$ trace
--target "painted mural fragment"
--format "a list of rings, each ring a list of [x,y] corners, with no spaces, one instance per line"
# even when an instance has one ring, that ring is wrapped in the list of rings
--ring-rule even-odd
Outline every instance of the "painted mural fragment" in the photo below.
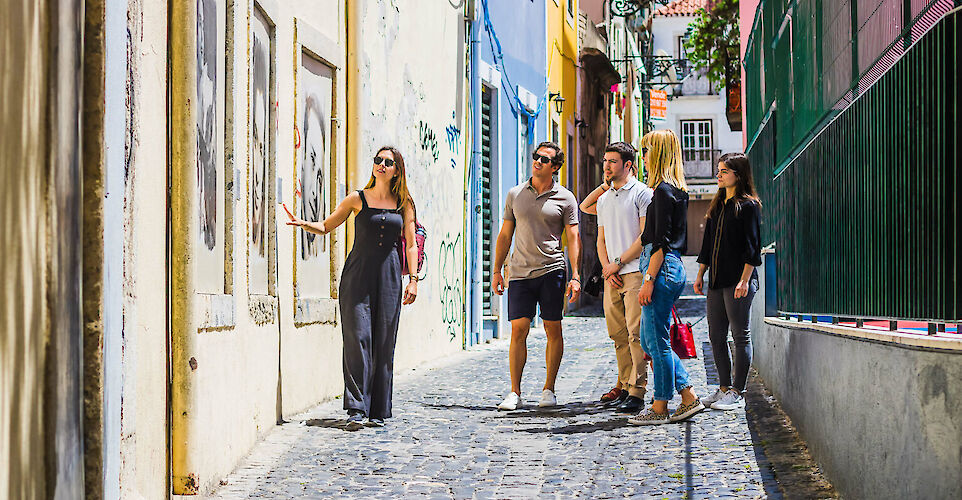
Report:
[[[330,160],[330,125],[332,92],[332,71],[329,67],[305,54],[302,57],[302,70],[298,83],[300,87],[299,92],[303,97],[302,107],[299,114],[303,136],[300,154],[300,181],[302,218],[309,221],[320,221],[326,216],[326,174],[329,170]],[[318,255],[319,250],[326,251],[326,241],[324,237],[302,230],[301,258],[305,260]]]
[[[301,195],[299,210],[302,218],[309,221],[322,221],[328,213],[327,196],[332,157],[331,138],[333,86],[333,69],[306,52],[300,54],[300,65],[297,82],[297,126],[301,134],[301,143],[297,155],[298,189]],[[298,254],[298,271],[297,290],[302,296],[321,297],[329,296],[330,291],[326,286],[327,280],[319,278],[327,275],[330,265],[326,237],[300,230]]]
[[[267,256],[270,234],[268,209],[270,201],[269,181],[273,175],[271,122],[270,117],[271,104],[273,97],[270,84],[273,57],[269,26],[266,20],[256,9],[251,24],[252,39],[251,62],[251,108],[249,128],[251,132],[251,160],[249,176],[249,198],[248,213],[250,228],[248,247],[250,288],[252,293],[266,294],[268,290],[269,268]]]
[[[252,64],[253,68],[252,85],[253,89],[251,123],[253,154],[250,179],[251,185],[250,207],[251,213],[251,237],[252,249],[260,256],[266,256],[265,242],[267,234],[265,224],[266,216],[267,194],[266,184],[269,159],[269,139],[267,131],[269,104],[269,63],[268,59],[269,41],[264,38],[261,30],[254,28],[253,35]],[[261,27],[259,22],[255,19],[255,26]]]
[[[198,0],[197,5],[196,45],[197,139],[197,180],[199,200],[200,235],[201,239],[208,250],[214,250],[217,243],[217,136],[217,85],[218,81],[217,54],[217,6],[215,0]]]

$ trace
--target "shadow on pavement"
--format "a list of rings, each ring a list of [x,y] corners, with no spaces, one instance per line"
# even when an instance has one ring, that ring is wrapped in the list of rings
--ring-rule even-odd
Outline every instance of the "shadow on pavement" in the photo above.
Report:
[[[591,433],[601,431],[611,431],[632,425],[627,422],[628,415],[619,415],[612,419],[603,421],[574,424],[553,428],[543,427],[535,428],[517,429],[516,432],[523,432],[537,434],[576,434]]]
[[[629,414],[613,414],[613,418],[605,421],[589,422],[568,425],[554,428],[542,427],[535,428],[517,429],[516,432],[539,433],[564,434],[574,434],[591,433],[601,431],[610,431],[621,428],[629,427],[634,428],[639,427],[628,423]],[[685,424],[689,430],[693,420],[689,419],[682,422],[664,425],[676,425]],[[688,445],[690,454],[690,434]]]
[[[421,403],[426,407],[440,409],[451,409],[488,412],[493,413],[498,418],[526,418],[535,417],[566,418],[610,412],[614,410],[604,407],[599,403],[574,402],[547,408],[536,407],[523,407],[517,410],[509,411],[499,411],[495,405],[488,406],[430,403]]]
[[[364,428],[363,424],[356,422],[349,422],[344,418],[322,418],[320,419],[310,419],[305,421],[305,425],[313,427],[334,428],[350,432],[354,432]]]

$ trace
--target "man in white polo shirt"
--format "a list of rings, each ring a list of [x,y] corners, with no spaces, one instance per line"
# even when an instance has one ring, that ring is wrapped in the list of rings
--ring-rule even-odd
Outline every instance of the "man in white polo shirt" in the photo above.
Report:
[[[639,237],[644,228],[646,211],[653,197],[653,190],[634,177],[636,152],[629,143],[615,142],[606,147],[603,168],[609,187],[597,200],[598,227],[597,250],[603,268],[602,273],[605,279],[604,310],[609,335],[614,342],[618,369],[618,378],[623,391],[612,402],[620,413],[636,413],[642,409],[647,379],[647,367],[640,341],[641,308],[636,297],[642,285],[641,263],[647,264],[648,254]]]

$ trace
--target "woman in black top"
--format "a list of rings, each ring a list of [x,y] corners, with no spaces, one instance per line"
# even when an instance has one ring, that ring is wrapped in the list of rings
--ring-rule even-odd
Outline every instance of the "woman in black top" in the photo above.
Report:
[[[688,197],[683,168],[680,144],[676,135],[670,130],[657,130],[642,137],[641,144],[645,152],[644,163],[648,176],[648,184],[654,192],[652,201],[648,208],[644,230],[640,238],[643,244],[652,244],[651,255],[638,299],[642,307],[641,339],[643,349],[652,357],[654,399],[651,407],[628,420],[633,425],[649,425],[681,421],[705,408],[692,390],[687,371],[670,346],[669,323],[672,308],[685,286],[686,276],[680,255],[686,250],[686,228]],[[681,405],[670,415],[667,404],[676,391],[682,396]]]
[[[325,220],[316,222],[306,221],[295,216],[284,206],[290,220],[287,224],[321,235],[329,233],[356,213],[354,244],[342,271],[338,298],[341,317],[343,343],[344,407],[348,412],[347,428],[357,430],[366,416],[364,425],[383,426],[384,419],[392,417],[393,365],[401,304],[413,304],[417,295],[417,275],[412,273],[407,286],[403,288],[400,261],[396,247],[400,234],[405,235],[407,262],[419,262],[415,233],[415,206],[407,187],[404,161],[400,152],[392,147],[386,146],[379,149],[373,160],[372,175],[365,189],[350,193]]]
[[[743,153],[729,153],[720,157],[717,177],[719,189],[706,215],[707,221],[702,247],[698,259],[700,265],[694,288],[696,293],[703,294],[705,271],[709,273],[707,296],[707,315],[711,345],[720,385],[718,390],[703,401],[714,409],[729,410],[745,406],[743,397],[752,356],[750,339],[749,320],[752,300],[758,288],[757,266],[761,265],[760,252],[760,203],[754,187],[749,160]],[[735,345],[734,376],[732,381],[732,366],[727,339],[730,326]]]

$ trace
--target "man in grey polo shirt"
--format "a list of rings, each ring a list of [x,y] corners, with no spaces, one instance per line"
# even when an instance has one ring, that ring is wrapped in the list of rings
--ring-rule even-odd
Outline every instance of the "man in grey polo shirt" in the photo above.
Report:
[[[521,378],[527,355],[526,340],[533,319],[539,306],[547,338],[546,357],[547,375],[539,406],[547,407],[556,405],[555,382],[563,354],[562,321],[565,296],[572,302],[580,295],[580,278],[577,267],[580,251],[580,239],[578,228],[577,202],[573,194],[554,180],[554,175],[564,163],[564,154],[559,146],[552,142],[542,142],[533,155],[532,177],[526,182],[509,190],[506,199],[502,227],[497,239],[495,260],[491,285],[492,291],[499,296],[508,290],[508,318],[513,328],[509,350],[511,391],[498,407],[503,410],[514,410],[521,406]],[[562,246],[562,234],[567,237],[572,276],[569,282]],[[501,271],[514,236],[514,248],[508,268],[509,280],[507,287]]]
[[[647,265],[648,253],[639,238],[644,228],[646,211],[653,197],[653,190],[634,177],[636,151],[631,145],[623,142],[615,142],[606,147],[603,166],[606,182],[587,197],[581,207],[588,213],[597,210],[598,226],[597,251],[603,268],[602,273],[605,280],[604,309],[609,335],[614,342],[618,369],[618,385],[602,397],[602,401],[617,407],[617,411],[623,413],[636,413],[642,409],[647,379],[647,366],[640,340],[641,307],[636,298],[642,283],[640,265]],[[593,198],[597,198],[597,206],[590,207]]]

